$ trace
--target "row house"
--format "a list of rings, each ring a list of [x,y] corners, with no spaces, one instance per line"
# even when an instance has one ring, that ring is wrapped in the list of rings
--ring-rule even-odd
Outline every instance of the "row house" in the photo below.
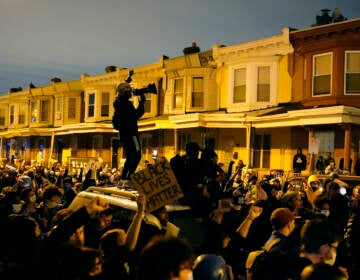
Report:
[[[169,58],[161,55],[157,63],[130,68],[133,72],[131,86],[136,89],[146,88],[149,83],[156,83],[157,94],[146,94],[146,112],[139,123],[143,152],[142,161],[152,162],[156,154],[170,159],[177,153],[183,154],[187,143],[191,141],[198,142],[202,148],[209,142],[213,142],[220,161],[227,167],[230,161],[240,158],[250,167],[266,173],[270,169],[292,171],[292,159],[298,147],[302,147],[309,159],[311,169],[316,158],[326,152],[331,152],[337,161],[344,157],[344,169],[351,171],[358,156],[359,150],[359,117],[360,43],[359,36],[360,20],[356,19],[300,30],[284,28],[280,34],[249,42],[228,46],[214,45],[211,50],[191,52],[179,57]],[[102,74],[91,76],[82,73],[79,80],[53,82],[49,85],[25,90],[0,96],[0,154],[2,158],[30,161],[34,160],[45,165],[57,160],[75,167],[100,160],[112,167],[118,167],[123,164],[124,156],[117,135],[111,124],[116,85],[128,78],[130,69],[111,66]],[[132,101],[137,106],[137,96],[133,96]]]
[[[312,166],[317,156],[329,151],[334,158],[337,166],[354,174],[355,164],[359,157],[360,123],[360,19],[354,19],[331,24],[323,25],[301,30],[291,31],[290,40],[294,48],[292,71],[292,102],[301,102],[305,110],[298,111],[299,122],[297,131],[292,138],[297,138],[305,133],[309,136],[309,144],[310,162]]]

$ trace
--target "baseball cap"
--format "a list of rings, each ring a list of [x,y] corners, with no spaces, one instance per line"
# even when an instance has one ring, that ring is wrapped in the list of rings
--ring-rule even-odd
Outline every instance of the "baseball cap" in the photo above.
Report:
[[[280,229],[286,225],[291,221],[295,219],[295,217],[293,213],[291,212],[289,208],[283,207],[282,207],[275,209],[271,214],[270,221],[272,226],[276,229]]]

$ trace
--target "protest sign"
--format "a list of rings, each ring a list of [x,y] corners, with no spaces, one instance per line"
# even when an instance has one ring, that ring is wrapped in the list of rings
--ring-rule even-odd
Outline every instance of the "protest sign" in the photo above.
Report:
[[[178,183],[170,165],[169,161],[164,161],[151,165],[144,169],[131,175],[131,181],[134,186],[138,191],[146,196],[148,211],[151,212],[175,201],[183,197],[183,193]]]

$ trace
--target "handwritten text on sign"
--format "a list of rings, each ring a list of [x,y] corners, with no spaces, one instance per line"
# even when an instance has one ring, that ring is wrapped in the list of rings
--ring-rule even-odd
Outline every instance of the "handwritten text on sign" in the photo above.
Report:
[[[176,179],[174,174],[168,161],[164,161],[153,165],[151,165],[146,168],[135,173],[131,176],[131,182],[139,192],[145,194],[147,201],[147,207],[150,212],[179,199],[183,197],[183,193]]]

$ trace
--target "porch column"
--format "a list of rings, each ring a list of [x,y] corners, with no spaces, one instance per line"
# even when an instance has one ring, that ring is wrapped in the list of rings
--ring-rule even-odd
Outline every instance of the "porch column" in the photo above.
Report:
[[[252,167],[251,156],[251,137],[252,125],[251,123],[247,123],[246,125],[245,123],[246,131],[246,164],[248,167]]]
[[[309,159],[309,164],[307,168],[308,168],[309,174],[312,174],[315,168],[315,158],[313,149],[314,147],[310,147],[309,145],[308,149],[310,158]],[[312,143],[315,138],[315,133],[313,128],[310,128],[309,131],[309,143]],[[311,148],[311,150],[309,149]]]
[[[350,162],[351,140],[351,125],[347,125],[343,128],[345,128],[344,145],[344,166],[344,170],[351,172],[350,167]]]

